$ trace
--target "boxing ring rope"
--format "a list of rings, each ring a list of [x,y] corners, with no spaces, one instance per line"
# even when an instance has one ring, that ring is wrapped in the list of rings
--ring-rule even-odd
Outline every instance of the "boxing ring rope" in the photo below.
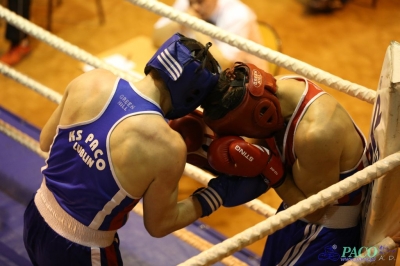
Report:
[[[242,50],[257,56],[284,68],[333,88],[346,93],[369,103],[373,103],[375,99],[376,95],[375,91],[354,83],[348,81],[317,68],[303,62],[273,50],[237,35],[224,30],[202,20],[185,13],[177,10],[163,3],[153,0],[128,0],[129,2],[146,9],[152,12],[170,19],[207,35],[236,47]]]
[[[0,62],[0,72],[4,75],[8,77],[12,78],[22,84],[48,99],[53,102],[58,104],[61,102],[62,96],[62,95],[47,87],[26,76],[15,70]]]
[[[179,265],[205,265],[216,262],[242,248],[282,228],[296,220],[309,214],[333,202],[337,199],[353,191],[392,170],[400,165],[400,152],[397,152],[356,173],[352,176],[333,185],[277,214],[234,236],[193,257]],[[268,60],[294,72],[315,80],[365,101],[373,104],[376,93],[372,90],[344,80],[304,63],[281,54],[232,34],[226,33],[211,25],[168,7],[160,7],[161,3],[149,0],[145,2],[129,0],[133,3],[139,3],[149,9],[154,8],[157,12],[183,24],[235,46],[242,45],[244,50]],[[129,80],[137,80],[138,76],[133,76],[110,65],[73,45],[68,43],[9,11],[0,5],[0,17],[6,19],[9,23],[47,43],[59,50],[81,61],[86,62],[94,67],[107,69],[117,75]],[[59,101],[59,96],[48,92],[48,88],[40,86],[0,63],[0,71],[34,89],[54,101]],[[9,128],[0,122],[0,130],[9,132]],[[195,176],[190,168],[185,169],[185,173]],[[210,180],[199,172],[196,173],[205,180]],[[14,138],[13,134],[5,133],[9,136]],[[24,145],[28,144],[18,139]],[[178,17],[182,15],[183,19]]]
[[[247,229],[201,253],[191,258],[178,266],[197,266],[206,265],[210,263],[216,262],[223,257],[231,254],[278,230],[303,217],[310,214],[316,210],[324,207],[345,195],[367,184],[380,177],[385,173],[392,170],[400,165],[400,152],[397,152],[369,166],[349,177],[309,197],[286,209]]]
[[[38,142],[34,139],[28,135],[20,131],[14,127],[10,125],[1,119],[0,120],[0,132],[2,132],[9,137],[15,140],[26,147],[30,150],[34,152],[44,159],[46,159],[48,154],[40,149]]]

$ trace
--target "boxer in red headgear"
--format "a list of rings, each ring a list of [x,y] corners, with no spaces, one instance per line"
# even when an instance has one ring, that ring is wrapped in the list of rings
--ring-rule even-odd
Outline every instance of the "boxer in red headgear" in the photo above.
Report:
[[[219,135],[238,135],[253,138],[266,138],[271,137],[273,133],[283,128],[283,119],[280,104],[276,94],[276,82],[274,77],[270,74],[258,68],[254,65],[237,62],[233,68],[227,69],[224,73],[224,77],[221,82],[229,83],[229,89],[233,92],[228,91],[219,103],[221,108],[227,112],[221,113],[216,116],[208,112],[207,104],[202,104],[205,110],[204,117],[206,124]],[[236,90],[241,90],[237,97],[234,97],[233,101],[229,99],[231,94]]]
[[[236,62],[233,68],[224,71],[218,84],[216,97],[222,97],[220,102],[211,100],[211,105],[217,105],[217,112],[209,112],[207,103],[203,104],[204,110],[204,121],[220,138],[212,142],[209,148],[208,157],[209,163],[216,171],[233,175],[252,177],[262,175],[269,187],[279,187],[284,181],[285,173],[274,140],[269,138],[269,149],[248,143],[239,136],[262,139],[271,137],[275,132],[283,128],[283,119],[280,104],[276,94],[276,79],[271,75],[253,65]],[[227,92],[223,96],[217,92]]]
[[[209,146],[208,157],[210,165],[220,172],[230,174],[250,177],[263,176],[283,201],[277,212],[279,212],[352,175],[367,165],[366,156],[366,142],[364,136],[344,108],[332,97],[311,81],[303,77],[290,75],[274,77],[250,64],[236,63],[235,66],[221,73],[217,87],[202,104],[205,122],[219,136]],[[360,249],[360,214],[366,187],[362,187],[301,219],[269,235],[260,265],[338,265],[339,254],[344,254],[344,248],[349,246]],[[248,143],[239,137],[266,138],[268,148]],[[275,140],[280,148],[280,152],[276,149]]]

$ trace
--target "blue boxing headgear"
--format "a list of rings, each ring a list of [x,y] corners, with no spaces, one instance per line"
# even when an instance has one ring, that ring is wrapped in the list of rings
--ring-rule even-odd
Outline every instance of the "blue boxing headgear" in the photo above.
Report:
[[[166,118],[173,119],[185,116],[196,109],[202,102],[212,89],[216,86],[219,77],[220,67],[218,63],[209,52],[208,48],[212,45],[209,43],[205,46],[195,40],[176,33],[161,46],[145,66],[145,74],[147,75],[151,69],[156,69],[159,74],[165,83],[170,93],[172,104],[172,110],[165,115]]]

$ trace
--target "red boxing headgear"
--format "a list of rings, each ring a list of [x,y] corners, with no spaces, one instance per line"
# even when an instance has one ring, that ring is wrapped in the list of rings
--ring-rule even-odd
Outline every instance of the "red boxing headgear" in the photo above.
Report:
[[[227,135],[231,135],[242,136],[261,139],[271,137],[274,133],[283,128],[283,119],[279,101],[276,95],[276,80],[272,75],[260,69],[253,64],[237,62],[234,67],[234,71],[238,68],[243,68],[248,77],[243,80],[243,87],[245,87],[245,94],[240,104],[221,118],[214,120],[210,119],[204,112],[204,118],[205,122],[214,132],[220,136]],[[232,79],[231,86],[234,82],[238,82]]]

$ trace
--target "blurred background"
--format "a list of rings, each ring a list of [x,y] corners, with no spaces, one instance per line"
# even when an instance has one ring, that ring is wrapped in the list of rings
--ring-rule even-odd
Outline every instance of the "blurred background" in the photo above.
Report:
[[[305,0],[241,0],[255,11],[259,20],[267,23],[276,30],[282,45],[282,53],[347,80],[375,90],[378,84],[381,68],[386,50],[391,41],[400,41],[400,0],[349,0],[340,8],[332,10],[312,12],[306,7]],[[53,34],[97,56],[103,55],[121,45],[135,38],[150,38],[153,30],[153,25],[160,17],[156,14],[123,0],[82,1],[76,0],[33,0],[31,6],[31,22],[46,29],[50,29]],[[30,54],[13,67],[19,71],[61,94],[69,82],[83,72],[83,63],[32,37],[29,38],[32,50]],[[0,106],[19,116],[39,129],[43,127],[56,105],[10,78],[0,75]],[[229,237],[265,219],[244,207],[228,208],[223,208],[202,221]],[[368,135],[372,109],[372,105],[322,85],[330,93],[348,110],[365,135]],[[201,185],[187,177],[183,177],[180,187],[180,198],[186,197]],[[272,190],[259,198],[276,209],[281,201]],[[127,49],[131,49],[134,55],[156,48],[145,45],[133,45]],[[261,256],[265,241],[265,237],[248,248]],[[8,50],[9,44],[4,38],[0,37],[0,55]],[[0,19],[0,36],[4,35],[6,22]],[[97,6],[99,2],[103,5],[104,17],[99,16]],[[281,68],[278,74],[290,74],[291,72]],[[171,5],[174,0],[164,0],[160,2]],[[8,1],[0,0],[0,4],[6,7]],[[52,10],[49,14],[49,2],[52,2]],[[142,74],[144,69],[135,69]]]

